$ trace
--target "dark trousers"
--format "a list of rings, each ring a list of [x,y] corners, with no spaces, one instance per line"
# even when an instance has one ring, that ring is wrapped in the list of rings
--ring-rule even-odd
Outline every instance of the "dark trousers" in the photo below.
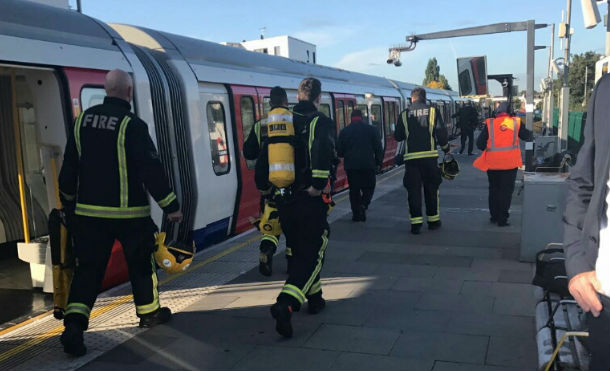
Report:
[[[517,168],[513,169],[507,170],[488,170],[487,174],[489,182],[489,207],[491,218],[498,222],[506,222],[509,216],[509,211],[513,193],[515,186],[515,181],[517,172]]]
[[[68,304],[66,309],[65,324],[73,321],[78,322],[86,329],[88,325],[89,315],[101,288],[101,285],[115,240],[121,243],[128,267],[136,309],[138,316],[154,312],[159,308],[157,285],[156,268],[153,256],[155,227],[153,221],[149,218],[121,220],[96,218],[77,216],[74,224],[76,268],[70,290]]]
[[[460,153],[463,153],[465,148],[466,140],[468,140],[468,154],[472,154],[473,152],[474,138],[474,129],[463,129],[461,132],[461,144]]]
[[[321,197],[312,197],[301,191],[293,202],[281,205],[279,209],[281,225],[287,241],[290,245],[292,252],[291,264],[288,277],[282,290],[278,297],[277,301],[291,305],[294,311],[298,311],[303,303],[309,298],[322,295],[322,289],[320,279],[320,274],[323,264],[330,231],[327,219],[328,205],[324,203]]]
[[[428,222],[435,222],[440,220],[439,201],[439,187],[442,180],[436,157],[432,158],[428,158],[409,160],[405,162],[405,174],[403,180],[403,184],[407,190],[411,224],[423,224],[422,207],[422,186],[425,200],[426,212]]]
[[[589,336],[586,341],[587,341],[591,355],[589,370],[594,371],[606,371],[610,370],[610,298],[600,294],[600,298],[603,308],[599,317],[595,318],[591,313],[587,313],[587,323],[589,332]]]
[[[352,212],[355,214],[361,213],[363,209],[367,209],[373,196],[376,183],[375,169],[347,169],[346,171],[349,184],[349,195]]]

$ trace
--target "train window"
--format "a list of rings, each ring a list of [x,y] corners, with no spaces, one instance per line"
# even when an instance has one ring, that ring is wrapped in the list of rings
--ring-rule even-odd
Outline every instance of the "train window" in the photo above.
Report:
[[[397,107],[395,102],[385,102],[384,121],[385,133],[386,137],[392,136],[395,128],[396,123],[397,111]]]
[[[80,94],[81,106],[82,112],[89,108],[98,104],[102,104],[105,97],[106,93],[103,87],[82,87]]]
[[[371,107],[371,118],[372,124],[376,127],[379,134],[381,138],[383,138],[382,129],[382,110],[381,105],[377,104],[373,104]]]
[[[363,122],[368,123],[369,123],[369,117],[368,106],[365,104],[358,104],[355,108],[362,111],[362,116]]]
[[[266,117],[267,113],[271,110],[270,101],[270,97],[264,97],[263,100],[263,117]]]
[[[226,124],[224,107],[221,102],[211,101],[207,105],[207,110],[208,129],[209,135],[213,169],[216,175],[222,175],[229,172],[229,153],[226,132]]]
[[[337,102],[336,100],[337,105],[336,112],[336,118],[339,126],[339,130],[343,129],[345,126],[345,118],[344,105],[343,101],[338,100]]]
[[[351,114],[354,108],[354,104],[353,101],[348,101],[347,114],[346,116],[347,124],[351,123]]]
[[[331,117],[330,105],[328,104],[320,104],[319,111],[325,114],[327,117],[331,118],[332,116]]]
[[[244,142],[248,137],[254,124],[255,120],[255,114],[254,103],[252,97],[248,96],[243,96],[240,100],[241,115],[242,125],[242,130]],[[256,160],[246,160],[246,164],[249,169],[254,169]]]

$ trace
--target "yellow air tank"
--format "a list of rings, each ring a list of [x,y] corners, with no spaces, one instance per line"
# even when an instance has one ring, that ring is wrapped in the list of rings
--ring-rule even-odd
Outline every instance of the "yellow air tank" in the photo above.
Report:
[[[292,114],[288,109],[281,107],[277,107],[269,112],[267,120],[268,146],[269,180],[273,185],[279,188],[284,188],[290,186],[295,180],[294,150],[293,143],[295,134]]]

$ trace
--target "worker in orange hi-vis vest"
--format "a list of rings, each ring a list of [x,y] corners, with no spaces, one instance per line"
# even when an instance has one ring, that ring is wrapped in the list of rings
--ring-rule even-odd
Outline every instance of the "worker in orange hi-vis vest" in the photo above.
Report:
[[[473,164],[476,168],[487,172],[489,183],[489,208],[491,216],[490,221],[501,227],[510,225],[508,221],[510,205],[514,189],[517,170],[522,164],[522,160],[519,139],[529,140],[531,134],[522,123],[520,118],[509,114],[509,106],[507,102],[502,102],[495,110],[496,117],[487,119],[486,126],[477,139],[477,147],[483,151],[480,157],[475,160]]]

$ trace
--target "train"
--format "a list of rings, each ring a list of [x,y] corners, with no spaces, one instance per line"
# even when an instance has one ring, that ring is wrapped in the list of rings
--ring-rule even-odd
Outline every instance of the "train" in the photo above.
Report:
[[[253,124],[265,116],[269,108],[269,92],[274,85],[286,88],[291,106],[297,103],[296,87],[304,77],[316,77],[323,83],[320,110],[335,121],[337,132],[349,124],[352,109],[361,109],[369,123],[379,131],[384,151],[383,171],[393,167],[398,143],[392,138],[399,113],[410,105],[410,93],[416,84],[287,59],[132,25],[106,23],[78,12],[21,0],[3,0],[0,4],[0,216],[0,245],[23,240],[26,232],[35,238],[47,235],[47,215],[56,205],[56,179],[67,137],[77,115],[91,106],[102,102],[105,95],[103,85],[105,74],[112,69],[119,68],[129,72],[134,80],[133,111],[147,123],[167,174],[182,206],[184,221],[176,227],[164,219],[161,209],[153,204],[152,215],[156,223],[176,240],[193,239],[198,250],[251,228],[251,219],[259,214],[259,193],[254,185],[253,163],[242,157],[242,146]],[[452,116],[466,100],[453,91],[426,89],[429,102],[437,107],[450,133],[456,133],[456,122]],[[125,266],[118,242],[113,251],[104,285],[108,287],[127,279]],[[22,213],[17,175],[21,161],[26,192],[23,201],[27,212]],[[337,192],[348,187],[345,173],[340,165],[334,187]]]

